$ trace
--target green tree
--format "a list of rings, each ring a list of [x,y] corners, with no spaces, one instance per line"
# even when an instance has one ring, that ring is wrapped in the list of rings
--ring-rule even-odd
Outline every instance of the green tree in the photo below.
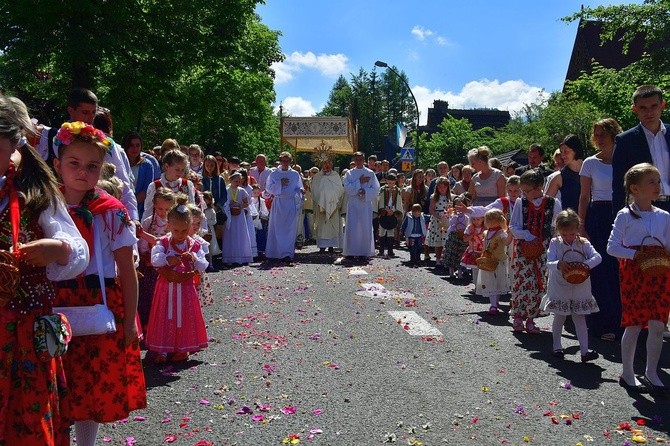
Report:
[[[317,116],[335,116],[348,117],[350,113],[350,106],[352,99],[352,89],[349,83],[343,75],[340,75],[331,90],[327,103],[321,111],[317,113]]]
[[[115,2],[64,2],[53,0],[28,0],[20,2],[1,2],[0,9],[4,24],[0,29],[0,87],[26,100],[42,122],[56,124],[64,118],[65,98],[71,87],[86,87],[95,91],[103,104],[113,111],[117,134],[130,129],[139,129],[157,143],[165,137],[175,137],[186,142],[206,141],[207,147],[229,147],[235,151],[243,144],[266,145],[271,138],[254,133],[267,129],[273,119],[270,103],[274,99],[271,64],[283,59],[278,44],[278,32],[268,29],[254,12],[255,6],[263,0],[239,0],[235,2],[201,2],[193,0],[119,0]]]

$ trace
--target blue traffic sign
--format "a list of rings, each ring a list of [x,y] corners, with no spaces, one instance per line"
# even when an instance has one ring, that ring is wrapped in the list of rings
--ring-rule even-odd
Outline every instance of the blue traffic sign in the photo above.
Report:
[[[414,160],[414,148],[402,148],[401,150],[401,154],[400,161],[410,161],[410,162]]]

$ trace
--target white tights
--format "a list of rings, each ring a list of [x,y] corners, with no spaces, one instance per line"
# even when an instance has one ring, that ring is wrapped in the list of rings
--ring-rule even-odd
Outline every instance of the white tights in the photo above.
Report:
[[[581,355],[586,355],[588,352],[588,330],[585,315],[580,315],[572,314],[572,319],[575,327],[576,333],[580,346]],[[555,314],[552,326],[553,349],[555,350],[562,349],[562,345],[561,341],[563,328],[568,316],[564,315]]]
[[[76,442],[77,446],[95,446],[95,444],[99,426],[99,423],[91,420],[87,420],[85,421],[77,421],[74,423],[75,427]]]
[[[657,371],[662,349],[664,324],[660,321],[651,319],[648,323],[648,335],[646,345],[647,353],[645,375],[654,385],[662,386],[663,384],[658,375]],[[629,384],[633,385],[639,383],[636,379],[633,366],[638,338],[643,326],[626,326],[621,342],[622,364],[623,367],[622,374],[623,379]]]

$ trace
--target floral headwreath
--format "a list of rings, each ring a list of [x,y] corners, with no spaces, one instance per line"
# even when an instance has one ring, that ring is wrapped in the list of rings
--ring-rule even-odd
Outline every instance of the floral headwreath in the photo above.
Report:
[[[72,144],[77,139],[89,142],[97,142],[103,145],[108,153],[111,151],[112,141],[105,133],[89,124],[78,121],[76,122],[67,122],[63,123],[53,140],[53,144],[55,148]]]

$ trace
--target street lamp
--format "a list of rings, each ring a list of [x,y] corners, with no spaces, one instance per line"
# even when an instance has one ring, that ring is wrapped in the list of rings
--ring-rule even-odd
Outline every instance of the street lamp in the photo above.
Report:
[[[415,96],[412,91],[409,85],[405,80],[395,69],[390,66],[385,62],[379,60],[375,62],[375,66],[382,68],[387,68],[397,76],[404,84],[406,86],[412,97],[416,108],[417,116],[417,124],[416,130],[417,134],[415,146],[415,156],[418,156],[419,142],[419,125],[420,113],[418,103]]]

